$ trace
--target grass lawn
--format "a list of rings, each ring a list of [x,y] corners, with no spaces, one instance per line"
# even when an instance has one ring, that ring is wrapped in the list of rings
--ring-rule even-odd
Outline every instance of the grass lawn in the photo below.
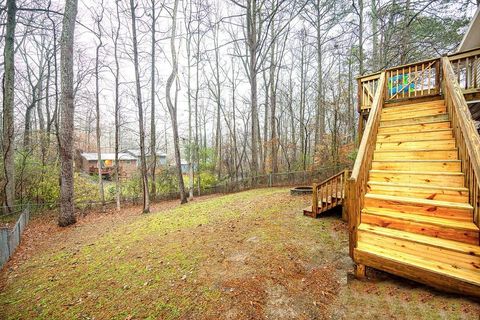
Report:
[[[354,269],[348,254],[348,236],[346,226],[336,214],[316,220],[302,216],[301,209],[309,204],[310,198],[290,196],[286,188],[252,190],[230,195],[201,198],[182,206],[169,202],[158,204],[153,214],[139,215],[137,207],[128,214],[94,214],[81,219],[76,226],[64,229],[55,228],[55,221],[33,221],[25,233],[25,239],[14,257],[3,270],[1,276],[0,319],[321,319],[325,318],[344,319],[378,318],[415,319],[479,319],[480,305],[465,297],[446,294],[406,280],[370,270],[368,281],[360,282],[347,275]]]

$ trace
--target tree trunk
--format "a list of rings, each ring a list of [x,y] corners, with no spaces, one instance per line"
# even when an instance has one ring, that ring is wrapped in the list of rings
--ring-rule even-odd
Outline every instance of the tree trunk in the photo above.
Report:
[[[155,100],[156,86],[155,77],[156,65],[155,61],[156,57],[155,51],[156,43],[156,21],[157,21],[155,0],[152,0],[151,3],[152,16],[151,25],[152,38],[151,39],[152,43],[151,44],[151,117],[150,140],[150,146],[151,168],[151,196],[154,200],[156,196],[156,181],[155,177],[156,173],[157,156],[156,151],[156,137]]]
[[[14,88],[15,82],[14,51],[16,20],[16,0],[7,0],[7,20],[5,36],[4,53],[3,97],[3,144],[2,148],[3,154],[3,176],[2,189],[4,196],[4,201],[5,213],[12,213],[14,209],[15,195],[14,168]]]
[[[194,187],[194,164],[193,159],[195,150],[193,149],[192,132],[192,102],[191,81],[192,57],[191,52],[192,38],[192,34],[189,26],[191,22],[192,7],[192,3],[190,0],[189,5],[189,20],[190,21],[186,22],[187,27],[187,31],[188,43],[186,44],[187,54],[187,74],[187,88],[188,110],[188,148],[189,176],[189,199],[192,200],[194,195],[193,189]]]
[[[144,124],[143,109],[141,93],[140,76],[139,66],[138,51],[137,34],[136,19],[135,10],[136,6],[134,0],[130,0],[130,4],[132,29],[132,37],[134,58],[134,62],[136,83],[137,103],[139,119],[140,150],[141,166],[142,183],[143,197],[143,213],[150,213],[149,187],[148,180],[148,176],[145,152],[145,135]]]
[[[251,147],[252,151],[251,170],[252,176],[257,176],[258,172],[258,142],[259,134],[257,124],[258,126],[258,110],[257,87],[257,44],[256,29],[257,9],[256,0],[247,0],[247,12],[246,16],[247,22],[247,44],[249,55],[249,75],[250,89],[251,117],[252,115],[251,124]]]
[[[60,211],[58,223],[62,227],[67,226],[76,222],[74,211],[74,183],[73,160],[73,146],[72,142],[74,139],[74,106],[73,69],[73,57],[74,37],[75,23],[77,12],[77,0],[66,0],[61,39],[61,103],[61,119],[59,136],[60,144],[61,175],[60,178]]]
[[[96,47],[95,64],[95,87],[96,121],[96,138],[97,158],[98,180],[99,193],[100,199],[102,206],[102,211],[105,212],[105,200],[103,180],[102,169],[101,145],[100,112],[99,74],[99,56],[100,50],[103,46],[102,39],[102,35],[101,22],[103,18],[103,3],[101,4],[102,9],[101,15],[96,17],[96,22],[98,30],[98,38],[99,42]]]
[[[378,34],[378,19],[377,4],[377,0],[371,0],[371,12],[372,34],[372,67],[373,71],[377,71],[379,69],[379,65]]]
[[[358,0],[358,4],[359,8],[358,12],[359,18],[359,35],[358,39],[359,53],[359,71],[360,75],[364,75],[364,63],[363,38],[364,25],[363,22],[363,13],[364,7],[363,0]]]
[[[321,4],[319,0],[317,0],[316,7],[316,25],[317,31],[316,29],[317,71],[317,104],[315,120],[315,134],[314,151],[314,155],[318,156],[320,146],[323,142],[325,133],[325,108],[323,98],[323,76],[322,59],[323,50],[322,52],[321,25]]]
[[[116,208],[118,212],[121,208],[121,204],[120,202],[121,194],[120,175],[119,158],[120,130],[120,115],[119,92],[119,70],[120,72],[118,53],[118,42],[121,24],[120,25],[119,7],[119,3],[120,2],[116,1],[116,12],[117,24],[115,33],[114,38],[114,49],[115,71],[114,78],[115,76],[115,177],[116,199]]]
[[[275,43],[275,25],[273,20],[271,23],[271,33],[272,41],[270,57],[270,75],[269,79],[270,87],[270,104],[271,112],[270,116],[271,136],[270,138],[271,142],[270,157],[271,163],[270,168],[271,172],[276,173],[278,172],[278,164],[277,160],[278,146],[278,140],[276,130],[276,105],[277,101],[276,96],[276,80],[275,76],[276,70],[276,59],[275,52],[276,48]],[[274,9],[275,2],[272,2],[272,9]]]
[[[171,44],[172,65],[173,67],[172,72],[167,80],[166,87],[166,100],[168,109],[171,117],[173,134],[174,144],[174,153],[176,164],[177,169],[178,185],[180,195],[180,199],[182,204],[187,203],[187,199],[186,195],[181,167],[181,162],[178,130],[176,105],[174,106],[171,100],[170,93],[172,85],[177,76],[178,67],[176,51],[175,47],[176,29],[176,21],[178,4],[178,0],[174,0],[174,5],[172,21],[172,30],[170,46]]]

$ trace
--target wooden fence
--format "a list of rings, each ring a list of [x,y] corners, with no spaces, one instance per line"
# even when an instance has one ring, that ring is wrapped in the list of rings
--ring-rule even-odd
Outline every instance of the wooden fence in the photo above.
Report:
[[[6,263],[13,254],[15,250],[20,243],[22,234],[28,224],[30,213],[28,208],[21,213],[13,228],[6,227],[0,228],[0,269]]]

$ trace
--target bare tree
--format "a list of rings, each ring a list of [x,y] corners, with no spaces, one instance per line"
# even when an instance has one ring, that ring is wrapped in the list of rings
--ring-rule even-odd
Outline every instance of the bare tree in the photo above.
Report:
[[[102,34],[103,35],[101,23],[103,19],[104,13],[103,0],[101,0],[100,9],[100,13],[96,13],[94,18],[97,31],[96,37],[97,35],[98,42],[96,46],[95,57],[95,95],[96,117],[96,136],[97,158],[99,192],[100,198],[102,205],[102,210],[105,211],[105,200],[103,180],[102,167],[101,139],[101,130],[100,125],[101,121],[100,116],[100,94],[99,81],[100,77],[99,73],[100,65],[100,51],[103,46]]]
[[[130,0],[131,21],[132,29],[132,40],[133,46],[134,62],[136,85],[136,92],[139,121],[140,148],[141,166],[142,183],[143,197],[143,213],[150,213],[150,205],[148,180],[148,176],[145,152],[145,135],[144,124],[143,109],[141,93],[140,76],[139,68],[138,49],[137,37],[136,14],[135,15],[136,5],[133,0]]]
[[[156,143],[156,125],[155,112],[156,84],[155,80],[156,72],[156,66],[155,62],[156,56],[156,24],[159,17],[160,13],[156,14],[156,7],[155,0],[151,0],[151,98],[151,116],[150,139],[151,181],[151,195],[154,200],[156,196],[156,180],[155,176],[156,172],[157,157],[156,150],[157,150]]]
[[[2,189],[4,196],[4,204],[6,213],[13,212],[15,197],[14,166],[14,92],[15,78],[14,55],[15,32],[16,24],[16,13],[17,9],[15,0],[7,0],[7,20],[5,36],[4,53],[3,99],[3,143],[2,147],[3,173],[3,178]]]
[[[116,17],[117,25],[112,31],[112,35],[114,47],[114,52],[115,68],[114,72],[115,84],[115,105],[114,109],[115,125],[115,175],[116,197],[116,207],[118,212],[121,208],[120,200],[121,196],[120,174],[119,157],[120,131],[120,101],[119,103],[120,95],[119,90],[120,84],[119,80],[120,76],[120,71],[118,51],[118,44],[120,32],[121,25],[120,21],[119,6],[119,1],[115,1]]]
[[[177,103],[173,104],[171,98],[170,93],[173,82],[177,79],[178,67],[177,56],[175,47],[176,31],[177,16],[178,4],[178,0],[174,0],[174,5],[172,15],[172,28],[170,41],[172,61],[172,71],[170,75],[167,80],[166,87],[166,100],[168,109],[170,114],[172,125],[173,136],[174,144],[174,153],[177,171],[178,185],[180,196],[181,203],[187,203],[187,199],[184,184],[181,163],[178,129],[177,116],[177,111],[176,104]]]
[[[77,0],[66,0],[61,39],[61,113],[60,134],[60,157],[61,161],[60,184],[61,188],[60,193],[60,213],[58,222],[61,227],[67,226],[76,222],[74,211],[74,183],[73,160],[73,146],[72,142],[74,137],[74,111],[75,107],[74,100],[73,71],[73,53],[75,24],[77,12]]]

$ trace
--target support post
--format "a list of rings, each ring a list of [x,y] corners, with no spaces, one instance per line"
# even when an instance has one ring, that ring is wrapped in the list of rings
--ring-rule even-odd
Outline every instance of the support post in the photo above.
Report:
[[[356,279],[357,279],[361,280],[366,278],[366,266],[362,264],[356,264],[355,267],[355,275]]]
[[[312,190],[312,213],[315,218],[318,212],[317,210],[318,204],[318,199],[317,184],[315,183],[313,183]]]

